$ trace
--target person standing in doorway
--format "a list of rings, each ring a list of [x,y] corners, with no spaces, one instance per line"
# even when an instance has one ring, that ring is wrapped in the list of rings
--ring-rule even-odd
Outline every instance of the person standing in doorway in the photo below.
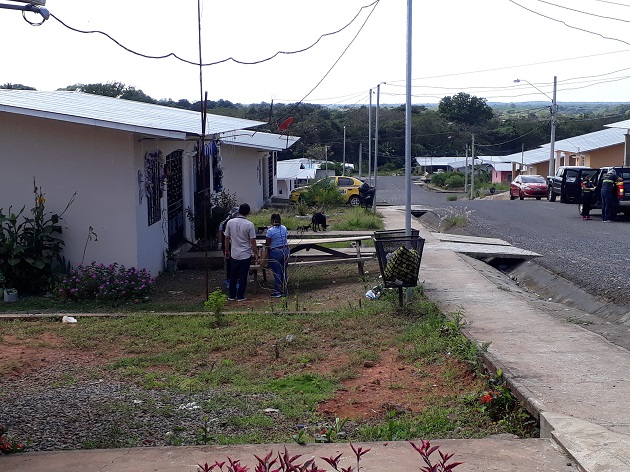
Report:
[[[267,230],[265,245],[269,250],[269,264],[274,273],[274,290],[270,296],[274,298],[280,298],[286,296],[287,292],[287,268],[289,257],[289,249],[287,237],[288,233],[286,227],[281,224],[281,217],[278,213],[271,214],[271,221],[272,227]]]
[[[256,243],[256,231],[253,223],[246,218],[250,212],[250,207],[247,203],[243,203],[239,207],[238,215],[228,221],[225,227],[225,257],[231,259],[230,264],[230,268],[229,291],[228,300],[246,301],[245,296],[247,285],[249,270],[252,260],[256,261],[258,257]]]
[[[581,194],[582,212],[582,216],[583,220],[591,220],[590,212],[592,205],[593,197],[595,186],[591,180],[589,174],[584,174],[581,184]]]
[[[602,221],[606,223],[610,223],[616,206],[615,184],[617,180],[617,175],[615,170],[611,169],[604,177],[602,181],[601,190],[602,212]]]

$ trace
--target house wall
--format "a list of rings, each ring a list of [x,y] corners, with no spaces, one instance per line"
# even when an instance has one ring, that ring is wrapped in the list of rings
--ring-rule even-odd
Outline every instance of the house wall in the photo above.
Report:
[[[137,170],[138,164],[134,149],[135,145],[133,134],[115,130],[0,112],[0,161],[2,165],[0,176],[0,206],[6,210],[12,204],[14,209],[26,205],[26,213],[33,207],[33,177],[45,194],[47,211],[61,213],[76,191],[76,198],[63,216],[65,249],[64,256],[75,266],[82,262],[89,263],[93,260],[107,264],[117,262],[126,266],[145,266],[139,260],[136,209],[138,198]],[[98,240],[87,241],[90,225],[98,236]]]
[[[592,151],[586,154],[585,165],[596,168],[607,166],[619,166],[623,165],[625,147],[623,143],[618,145]]]
[[[267,164],[266,157],[269,154],[252,148],[239,147],[228,144],[221,144],[221,152],[223,171],[223,185],[225,190],[237,195],[239,204],[244,202],[248,203],[253,211],[257,211],[261,209],[265,202],[264,191],[265,168]]]
[[[531,167],[533,167],[531,174],[536,175],[540,175],[544,177],[545,177],[550,174],[549,173],[549,162],[548,160],[540,163],[536,163],[531,165]]]

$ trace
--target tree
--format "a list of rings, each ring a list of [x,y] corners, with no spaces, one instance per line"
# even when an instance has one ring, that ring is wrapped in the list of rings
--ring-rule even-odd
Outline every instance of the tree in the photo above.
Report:
[[[36,90],[35,88],[21,84],[15,84],[7,83],[3,85],[0,85],[0,89],[19,90]]]
[[[454,96],[447,96],[440,100],[438,108],[438,112],[443,115],[446,119],[454,121],[461,124],[472,125],[481,125],[486,123],[494,117],[493,109],[486,104],[486,99],[473,96],[461,92]]]

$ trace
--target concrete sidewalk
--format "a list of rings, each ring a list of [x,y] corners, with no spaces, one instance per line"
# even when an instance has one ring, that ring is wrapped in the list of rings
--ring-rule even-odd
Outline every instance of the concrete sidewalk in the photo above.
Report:
[[[418,221],[412,218],[412,225],[426,241],[419,277],[426,294],[446,312],[460,312],[468,323],[465,329],[467,336],[479,342],[491,342],[486,360],[490,368],[500,368],[515,392],[533,415],[540,419],[543,439],[521,440],[502,436],[478,440],[455,440],[433,441],[444,452],[455,453],[455,460],[466,463],[456,468],[457,472],[480,471],[546,472],[581,470],[589,472],[612,471],[630,471],[630,400],[627,393],[630,386],[630,352],[575,324],[549,315],[550,311],[566,310],[567,319],[577,313],[560,305],[539,300],[519,288],[499,272],[480,262],[445,249]],[[61,452],[39,452],[0,457],[0,471],[25,472],[44,470],[48,472],[82,472],[86,470],[150,472],[195,472],[197,463],[221,461],[229,456],[253,467],[252,456],[285,449],[283,445],[247,445],[243,446],[221,446],[150,448]],[[422,464],[417,453],[406,443],[389,442],[358,445],[372,448],[361,463],[364,472],[418,470]],[[346,461],[342,466],[355,465],[348,444],[312,444],[305,446],[288,444],[288,451],[306,458],[336,455],[343,451]],[[387,229],[405,228],[405,214],[399,207],[379,208],[385,216]],[[318,459],[319,467],[327,465]]]

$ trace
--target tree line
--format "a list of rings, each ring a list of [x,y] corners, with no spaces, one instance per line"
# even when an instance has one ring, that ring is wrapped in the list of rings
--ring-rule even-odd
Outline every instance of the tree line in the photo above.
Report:
[[[481,156],[501,156],[535,148],[550,141],[550,109],[539,104],[503,104],[499,107],[491,107],[484,98],[459,93],[441,99],[437,107],[426,105],[412,105],[411,153],[413,157],[465,156],[474,133],[476,147],[475,154]],[[282,104],[270,103],[246,104],[234,103],[227,100],[207,102],[207,113],[267,122],[262,131],[288,134],[300,137],[296,145],[280,154],[280,159],[300,157],[341,161],[345,148],[346,162],[358,163],[360,145],[365,166],[368,156],[369,113],[368,106],[335,106],[304,103]],[[630,113],[630,104],[599,104],[591,106],[565,107],[560,102],[556,132],[557,140],[601,130],[606,124],[626,119]],[[404,167],[405,143],[405,105],[381,105],[379,109],[378,158],[379,165],[394,168]],[[201,111],[202,103],[198,101],[164,99],[156,100],[135,87],[118,82],[70,85],[60,90],[71,90],[197,111]],[[4,84],[0,88],[34,90],[34,88],[20,84]],[[292,124],[285,130],[279,130],[280,125],[289,117],[293,118]],[[372,123],[374,127],[375,108],[372,109]]]

